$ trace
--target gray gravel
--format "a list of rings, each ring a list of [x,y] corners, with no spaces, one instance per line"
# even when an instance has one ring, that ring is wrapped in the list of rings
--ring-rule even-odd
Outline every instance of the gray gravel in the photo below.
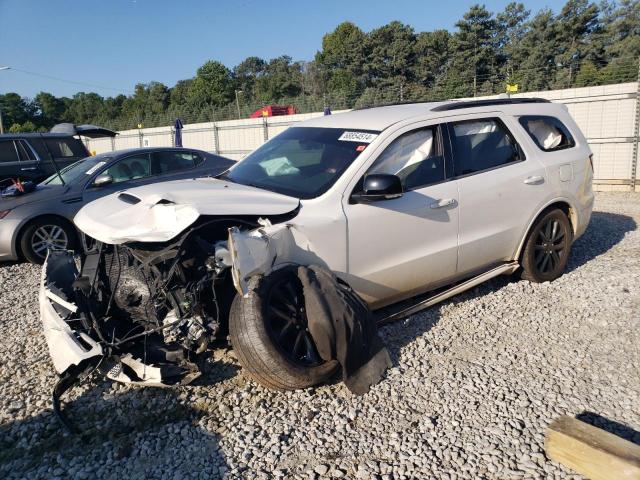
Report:
[[[639,334],[640,290],[640,194],[599,194],[590,230],[575,245],[568,273],[552,284],[534,284],[499,278],[402,322],[385,327],[381,333],[395,361],[386,378],[364,397],[354,397],[339,383],[309,390],[286,393],[271,392],[245,379],[231,351],[218,351],[212,358],[201,385],[174,389],[137,388],[104,382],[74,388],[68,410],[85,433],[83,437],[63,435],[50,410],[50,393],[56,379],[40,329],[36,293],[40,269],[29,265],[0,265],[0,476],[4,478],[272,478],[571,478],[575,475],[544,457],[544,429],[556,415],[578,415],[595,424],[601,420],[589,411],[617,423],[617,433],[640,444],[640,376]]]

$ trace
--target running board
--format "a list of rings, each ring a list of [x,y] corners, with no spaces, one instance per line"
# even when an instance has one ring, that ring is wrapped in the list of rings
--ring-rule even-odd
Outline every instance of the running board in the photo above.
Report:
[[[520,266],[518,262],[510,262],[496,267],[477,276],[455,285],[446,290],[411,305],[407,306],[405,302],[401,302],[403,306],[398,311],[389,313],[376,320],[377,325],[381,325],[396,321],[400,319],[405,318],[429,307],[476,286],[490,279],[503,274],[510,274],[516,271]],[[389,307],[382,309],[388,311]]]

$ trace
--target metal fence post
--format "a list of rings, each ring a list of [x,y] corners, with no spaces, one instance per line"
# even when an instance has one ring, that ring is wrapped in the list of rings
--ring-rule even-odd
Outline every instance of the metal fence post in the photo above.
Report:
[[[217,155],[220,152],[219,137],[218,127],[214,120],[213,125],[214,146],[214,151]]]
[[[110,141],[111,145],[111,151],[115,151],[116,150],[115,145],[115,137],[111,137]]]
[[[265,143],[269,138],[268,133],[268,128],[267,117],[265,116],[263,116],[263,139]]]
[[[637,170],[640,136],[640,57],[638,60],[638,72],[636,94],[635,114],[634,131],[634,139],[631,170],[631,191],[636,191],[636,186]]]

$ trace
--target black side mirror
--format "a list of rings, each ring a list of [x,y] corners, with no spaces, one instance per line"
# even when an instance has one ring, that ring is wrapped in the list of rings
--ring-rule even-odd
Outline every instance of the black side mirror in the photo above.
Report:
[[[391,174],[369,174],[364,177],[362,192],[354,193],[351,197],[353,201],[363,203],[381,200],[387,200],[401,197],[403,194],[403,189],[401,181],[398,176]]]

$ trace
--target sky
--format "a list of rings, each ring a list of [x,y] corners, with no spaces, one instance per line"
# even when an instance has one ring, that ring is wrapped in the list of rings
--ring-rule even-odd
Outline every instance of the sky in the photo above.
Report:
[[[250,55],[267,59],[286,54],[297,60],[311,60],[320,48],[323,36],[345,20],[352,21],[366,32],[396,19],[412,26],[418,32],[445,28],[450,30],[475,1],[378,0],[238,0],[234,1],[196,0],[0,0],[0,66],[10,66],[11,70],[0,70],[0,93],[14,92],[30,98],[42,90],[60,96],[70,96],[79,91],[93,91],[105,96],[132,93],[135,84],[156,80],[172,87],[178,80],[192,77],[199,66],[212,58],[231,68]],[[565,0],[526,0],[524,5],[534,13],[546,7],[558,12]],[[487,0],[483,2],[490,11],[500,12],[510,0]]]

